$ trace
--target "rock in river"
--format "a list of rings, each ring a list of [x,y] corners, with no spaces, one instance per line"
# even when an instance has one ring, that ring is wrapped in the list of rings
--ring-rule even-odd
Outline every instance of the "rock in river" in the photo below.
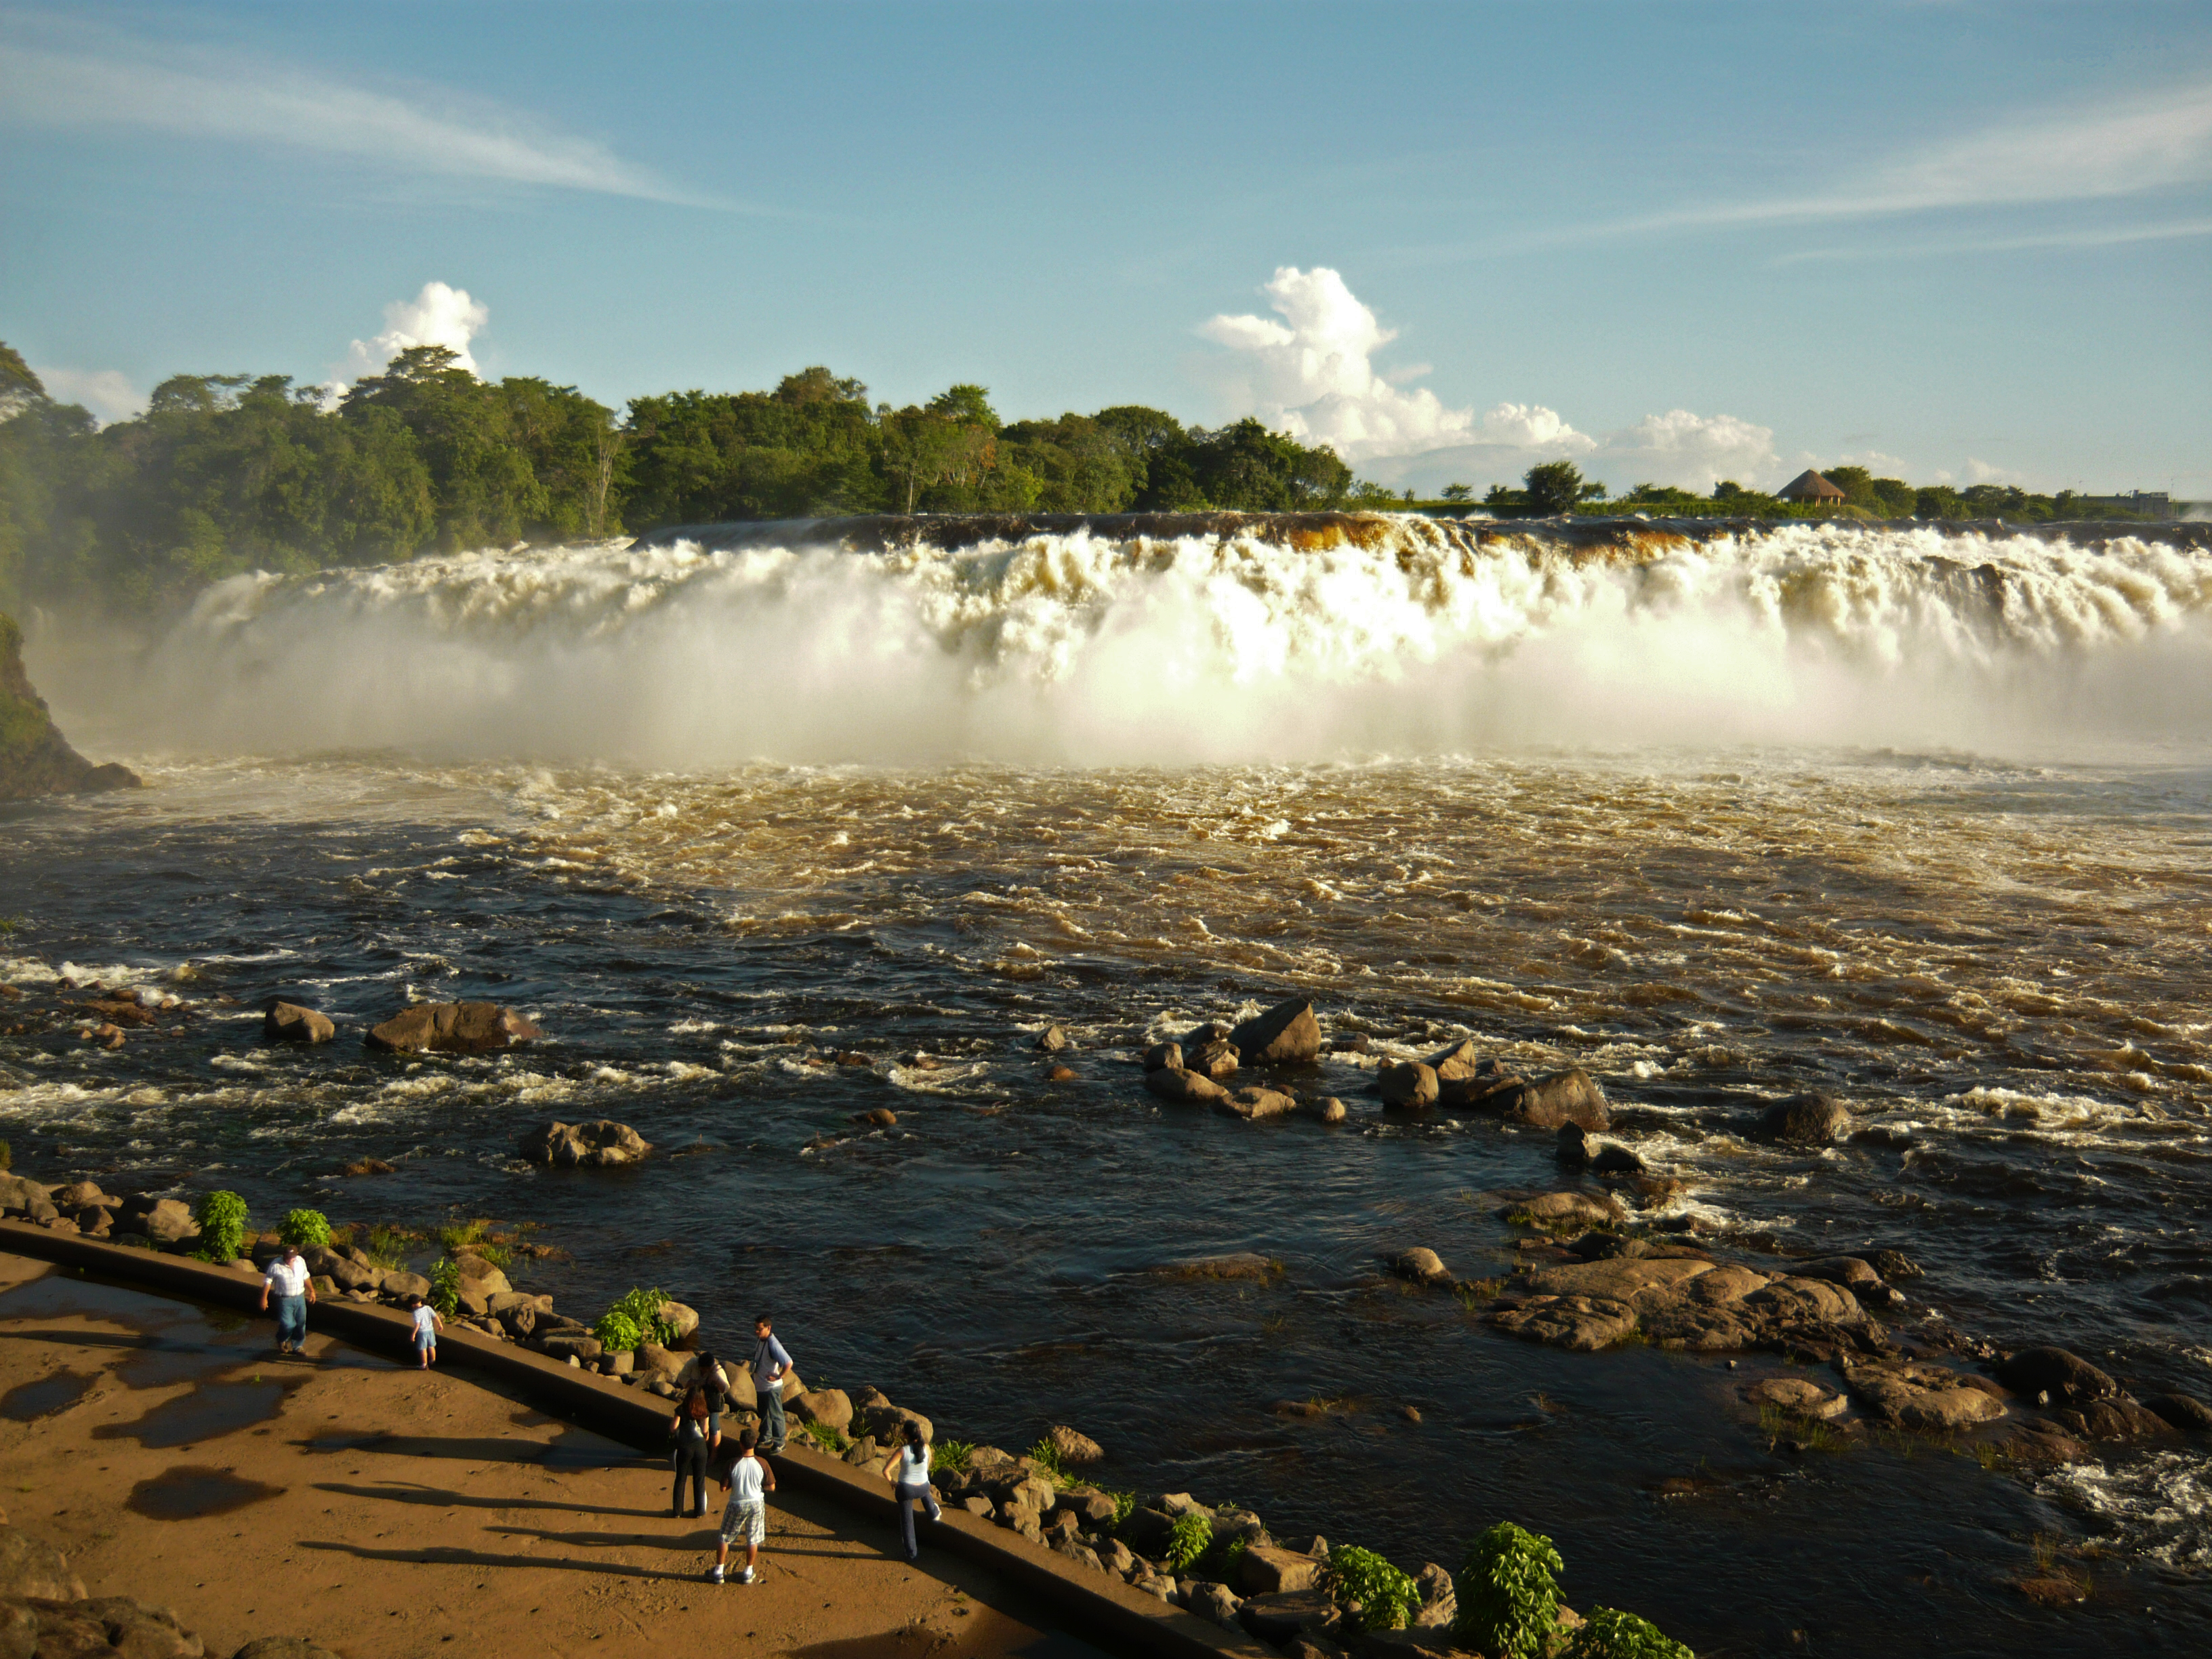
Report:
[[[1147,1090],[1164,1099],[1185,1103],[1207,1103],[1228,1099],[1229,1091],[1208,1079],[1188,1070],[1165,1067],[1148,1073],[1145,1079]]]
[[[1158,1043],[1146,1049],[1142,1055],[1143,1069],[1148,1073],[1162,1070],[1183,1070],[1182,1050],[1178,1043],[1170,1041]]]
[[[1746,1128],[1746,1133],[1759,1139],[1795,1145],[1828,1145],[1849,1131],[1851,1121],[1848,1109],[1833,1096],[1820,1091],[1809,1091],[1777,1100],[1761,1110]]]
[[[1431,1284],[1449,1283],[1450,1273],[1436,1252],[1425,1247],[1414,1247],[1401,1253],[1391,1259],[1392,1270],[1400,1276],[1418,1283]]]
[[[1405,1111],[1424,1111],[1434,1106],[1439,1097],[1439,1080],[1435,1070],[1423,1062],[1412,1061],[1395,1063],[1383,1067],[1377,1080],[1384,1103],[1392,1109]]]
[[[371,1029],[364,1041],[369,1048],[383,1052],[477,1053],[498,1050],[543,1037],[543,1031],[524,1016],[509,1008],[487,1002],[421,1003]]]
[[[1230,1036],[1246,1065],[1257,1066],[1312,1062],[1322,1050],[1322,1034],[1310,1000],[1301,998],[1285,1001],[1237,1025]]]
[[[327,1017],[316,1010],[272,998],[264,1011],[264,1040],[316,1044],[330,1042],[335,1036],[335,1025]]]
[[[1297,1101],[1290,1094],[1255,1086],[1236,1090],[1214,1105],[1218,1112],[1250,1121],[1261,1121],[1289,1115],[1296,1109]]]
[[[518,1139],[518,1151],[528,1160],[557,1167],[599,1167],[618,1165],[638,1161],[652,1152],[652,1146],[630,1127],[604,1119],[574,1125],[555,1121]]]
[[[1915,1362],[1896,1361],[1852,1365],[1844,1371],[1845,1384],[1863,1406],[1899,1427],[1931,1431],[1954,1430],[2004,1416],[2007,1408],[1996,1393],[1978,1384],[1978,1380],[1943,1367]]]
[[[2053,1405],[2079,1408],[2098,1401],[2118,1398],[2122,1391],[2112,1377],[2069,1351],[2054,1346],[2039,1346],[2020,1351],[1995,1367],[1996,1377],[2006,1387],[2028,1399]]]

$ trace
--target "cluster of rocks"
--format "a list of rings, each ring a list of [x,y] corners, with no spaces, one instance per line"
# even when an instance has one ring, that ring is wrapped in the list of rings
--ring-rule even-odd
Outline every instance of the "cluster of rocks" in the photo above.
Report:
[[[1607,1104],[1601,1088],[1578,1067],[1527,1079],[1503,1068],[1496,1060],[1480,1055],[1472,1042],[1462,1040],[1419,1060],[1393,1062],[1380,1068],[1376,1085],[1388,1110],[1418,1116],[1437,1111],[1480,1114],[1530,1127],[1553,1130],[1571,1123],[1589,1132],[1609,1127]]]
[[[516,1145],[521,1156],[532,1163],[562,1168],[617,1166],[636,1162],[648,1156],[653,1148],[632,1127],[603,1119],[574,1124],[555,1121],[520,1136]]]
[[[10,1659],[90,1659],[111,1654],[123,1659],[205,1659],[202,1638],[183,1628],[171,1608],[144,1605],[128,1596],[92,1597],[60,1551],[9,1524],[0,1512],[0,1653]],[[232,1659],[337,1659],[328,1650],[299,1638],[261,1638],[239,1649]]]
[[[13,984],[0,984],[0,1002],[13,1017],[0,1025],[0,1034],[21,1036],[73,1029],[77,1040],[112,1050],[121,1048],[133,1032],[181,1037],[187,1031],[185,1023],[200,1006],[159,987],[78,984],[65,979],[58,981],[46,997]]]
[[[184,1253],[197,1248],[201,1232],[189,1207],[179,1200],[139,1192],[119,1197],[106,1193],[98,1182],[87,1179],[49,1185],[21,1175],[0,1175],[0,1214],[36,1223],[58,1232],[83,1235],[121,1244]]]
[[[1254,1121],[1284,1116],[1299,1109],[1297,1098],[1276,1081],[1231,1086],[1241,1070],[1310,1066],[1320,1054],[1323,1042],[1310,1000],[1293,998],[1233,1027],[1217,1022],[1200,1026],[1176,1041],[1160,1042],[1142,1055],[1146,1087],[1158,1097],[1175,1103],[1209,1106],[1224,1114]],[[1315,1109],[1324,1121],[1341,1121],[1346,1113],[1340,1100],[1320,1101]]]
[[[472,1054],[497,1051],[543,1038],[543,1030],[517,1010],[489,1002],[419,1003],[370,1028],[363,1036],[364,1046],[374,1052],[401,1054],[427,1053]],[[264,1005],[263,1036],[267,1042],[318,1044],[331,1042],[337,1033],[334,1021],[319,1011],[278,998],[270,998]]]
[[[1434,1250],[1415,1246],[1390,1258],[1401,1277],[1489,1298],[1484,1318],[1514,1335],[1569,1351],[1592,1352],[1632,1342],[1718,1356],[1762,1351],[1832,1368],[1836,1387],[1803,1377],[1762,1379],[1741,1391],[1747,1403],[1803,1419],[1832,1419],[1850,1405],[1890,1427],[1930,1433],[1966,1431],[2027,1407],[2041,1414],[2000,1443],[2008,1454],[2032,1462],[2079,1462],[2085,1442],[2153,1439],[2212,1431],[2212,1408],[2188,1395],[2164,1393],[2137,1400],[2097,1367],[2063,1349],[2040,1346],[2005,1357],[1940,1323],[1916,1334],[1910,1347],[1875,1316],[1905,1306],[1909,1297],[1891,1281],[1918,1279],[1922,1269],[1894,1250],[1790,1261],[1780,1271],[1717,1259],[1704,1246],[1625,1231],[1630,1212],[1615,1195],[1560,1190],[1504,1206],[1499,1218],[1533,1231],[1516,1243],[1516,1270],[1502,1281],[1457,1281]],[[1945,1360],[1982,1361],[1986,1374]]]

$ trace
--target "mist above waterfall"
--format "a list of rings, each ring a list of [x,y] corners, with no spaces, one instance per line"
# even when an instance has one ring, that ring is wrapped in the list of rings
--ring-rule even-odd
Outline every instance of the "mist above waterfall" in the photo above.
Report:
[[[715,769],[750,759],[924,764],[959,757],[1075,765],[1285,760],[1547,745],[1784,744],[1952,744],[2085,756],[2115,740],[2195,741],[2212,736],[2212,551],[2188,536],[2064,540],[1999,532],[1838,525],[1675,528],[1617,521],[1596,534],[1382,516],[1307,520],[987,522],[894,533],[884,520],[746,526],[666,539],[472,553],[310,577],[243,576],[216,586],[127,674],[57,681],[90,718],[178,750],[275,753],[368,746],[464,758],[594,759],[655,769]]]

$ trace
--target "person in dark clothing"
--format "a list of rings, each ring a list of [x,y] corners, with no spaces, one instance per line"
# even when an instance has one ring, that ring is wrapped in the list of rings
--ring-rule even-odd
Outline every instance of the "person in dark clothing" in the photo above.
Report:
[[[709,1459],[719,1436],[711,1429],[709,1395],[705,1388],[695,1385],[686,1395],[672,1420],[671,1431],[675,1441],[673,1454],[674,1485],[672,1501],[672,1513],[680,1517],[685,1514],[684,1500],[685,1479],[691,1480],[693,1496],[690,1513],[696,1518],[706,1515],[705,1488]]]

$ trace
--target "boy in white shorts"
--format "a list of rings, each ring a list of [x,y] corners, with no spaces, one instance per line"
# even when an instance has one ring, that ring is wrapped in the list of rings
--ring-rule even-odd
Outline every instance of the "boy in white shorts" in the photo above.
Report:
[[[765,1536],[765,1494],[776,1489],[773,1471],[756,1450],[757,1442],[756,1430],[747,1426],[738,1436],[738,1457],[721,1483],[729,1495],[721,1521],[715,1563],[707,1577],[711,1583],[723,1583],[731,1547],[742,1540],[745,1549],[745,1565],[738,1576],[738,1583],[753,1583],[758,1550]]]

